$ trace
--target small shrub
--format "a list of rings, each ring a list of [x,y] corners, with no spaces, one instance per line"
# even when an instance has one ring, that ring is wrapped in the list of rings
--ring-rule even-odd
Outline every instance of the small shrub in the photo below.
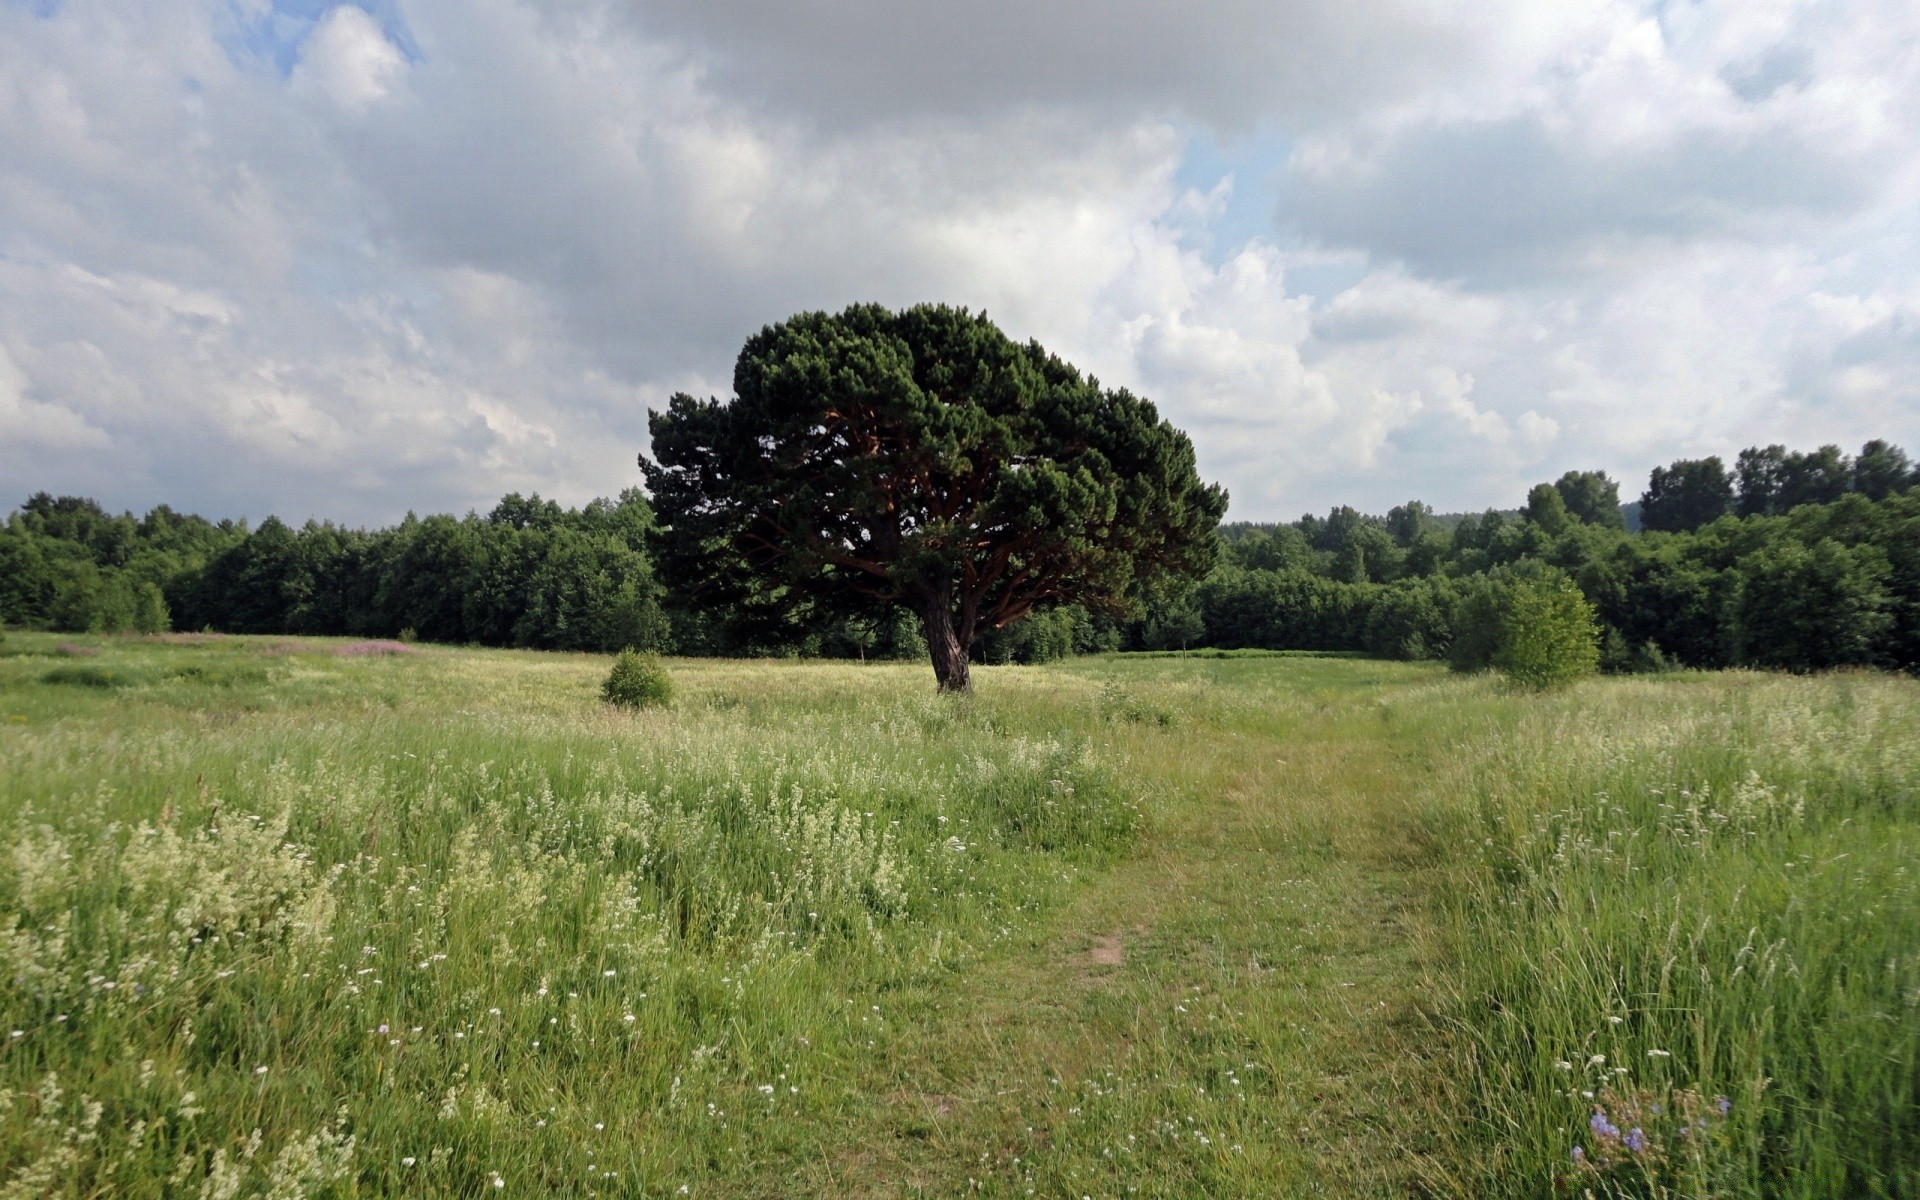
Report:
[[[888,658],[904,661],[925,661],[929,653],[920,622],[910,613],[901,611],[895,613],[887,629],[882,653]]]
[[[1539,689],[1559,686],[1597,671],[1600,657],[1600,639],[1592,607],[1572,582],[1564,578],[1543,577],[1518,581],[1510,591],[1502,621],[1502,640],[1492,665],[1519,684]]]
[[[132,628],[143,634],[156,635],[168,632],[171,628],[171,619],[162,591],[153,582],[142,582],[135,588],[132,621]]]
[[[602,689],[602,697],[607,703],[622,707],[649,707],[668,703],[672,695],[672,682],[658,655],[627,649],[620,653]]]
[[[1678,666],[1672,658],[1663,652],[1655,641],[1648,639],[1633,649],[1629,656],[1627,669],[1630,673],[1647,674],[1664,673],[1677,670]]]

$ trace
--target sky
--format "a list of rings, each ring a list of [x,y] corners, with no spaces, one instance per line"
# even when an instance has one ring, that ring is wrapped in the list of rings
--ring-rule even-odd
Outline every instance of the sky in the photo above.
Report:
[[[0,0],[0,509],[42,489],[139,511],[159,502],[213,516],[383,523],[412,512],[484,510],[509,490],[580,502],[638,484],[648,411],[677,391],[724,396],[744,338],[800,310],[938,301],[986,311],[1003,329],[1149,398],[1196,442],[1202,474],[1230,489],[1232,519],[1281,520],[1346,502],[1372,512],[1417,497],[1444,511],[1517,506],[1528,486],[1571,469],[1606,469],[1635,497],[1652,465],[1764,443],[1920,442],[1920,7],[1909,0],[1317,0],[941,0]]]

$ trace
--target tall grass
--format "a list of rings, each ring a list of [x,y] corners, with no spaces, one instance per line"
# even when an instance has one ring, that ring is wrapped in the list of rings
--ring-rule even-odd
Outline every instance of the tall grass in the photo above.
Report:
[[[1867,675],[1807,679],[1730,675],[1685,681],[1595,683],[1565,696],[1477,713],[1434,813],[1440,839],[1455,866],[1450,897],[1453,1015],[1467,1050],[1461,1088],[1475,1127],[1464,1156],[1484,1155],[1469,1190],[1492,1195],[1583,1194],[1633,1196],[1920,1196],[1920,695],[1912,682]]]
[[[680,709],[630,715],[605,709],[594,694],[605,660],[431,653],[374,661],[276,648],[270,683],[246,685],[258,648],[244,642],[189,649],[119,642],[99,660],[126,682],[109,692],[50,679],[29,657],[0,664],[0,838],[10,849],[0,868],[0,1183],[5,1195],[316,1195],[348,1176],[378,1195],[664,1193],[761,1152],[782,1118],[839,1104],[821,1082],[873,1044],[888,1015],[871,1001],[899,981],[949,971],[1025,912],[1049,905],[1068,875],[1125,849],[1139,824],[1137,797],[1072,733],[982,733],[1006,715],[933,697],[917,671],[873,666],[855,680],[759,669],[747,694],[724,666],[698,675]],[[167,665],[191,654],[208,670],[194,675]]]
[[[1131,657],[983,671],[971,700],[937,697],[921,665],[676,662],[671,705],[626,711],[601,703],[605,657],[413,648],[400,655],[344,653],[340,642],[220,638],[54,640],[13,634],[0,666],[0,1200],[29,1196],[720,1195],[892,1192],[1170,1196],[1400,1192],[1411,1175],[1463,1196],[1920,1196],[1920,684],[1873,675],[1802,679],[1738,674],[1592,681],[1543,697],[1413,664],[1306,658]],[[1439,1038],[1412,1017],[1417,1006],[1445,1017]]]

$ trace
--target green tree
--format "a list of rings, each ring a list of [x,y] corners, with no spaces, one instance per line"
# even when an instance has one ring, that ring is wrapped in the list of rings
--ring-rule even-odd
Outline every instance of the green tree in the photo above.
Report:
[[[1549,536],[1557,535],[1565,531],[1570,522],[1570,516],[1564,498],[1559,490],[1551,484],[1538,484],[1529,491],[1525,513],[1527,519]]]
[[[1641,522],[1644,529],[1658,531],[1687,532],[1718,519],[1733,509],[1733,485],[1720,458],[1714,456],[1698,460],[1677,460],[1668,467],[1655,467],[1651,473],[1647,490],[1641,497]]]
[[[171,627],[170,617],[161,589],[152,581],[144,581],[135,586],[132,628],[138,632],[151,635],[167,632]]]
[[[1782,511],[1781,497],[1786,471],[1787,450],[1784,445],[1774,444],[1763,448],[1751,447],[1741,451],[1737,458],[1735,472],[1737,488],[1736,512],[1742,516],[1772,515]]]
[[[736,363],[733,399],[700,401],[682,394],[651,416],[653,459],[641,458],[661,527],[661,572],[695,597],[727,606],[743,623],[776,629],[812,612],[878,613],[903,605],[920,614],[939,687],[948,692],[969,688],[968,658],[976,635],[1040,610],[1074,604],[1120,616],[1136,616],[1142,599],[1174,581],[1203,574],[1215,557],[1226,493],[1199,480],[1191,442],[1138,396],[1105,388],[1032,342],[1020,346],[981,315],[945,306],[920,306],[897,313],[869,304],[833,314],[804,313],[749,338]]]
[[[620,652],[602,688],[602,698],[606,703],[619,707],[637,708],[664,705],[671,701],[673,690],[671,679],[658,656],[651,653],[642,653],[629,648]]]
[[[1386,528],[1399,546],[1403,548],[1410,548],[1433,521],[1433,509],[1423,502],[1414,500],[1392,508],[1386,518]]]
[[[1600,641],[1592,607],[1575,585],[1563,576],[1545,574],[1516,582],[1509,592],[1502,617],[1501,642],[1491,664],[1517,683],[1536,688],[1558,687],[1598,670]]]
[[[1561,497],[1568,514],[1581,523],[1605,528],[1625,529],[1624,517],[1621,511],[1618,484],[1602,471],[1568,471],[1553,485]]]
[[[1240,526],[1237,535],[1226,541],[1223,547],[1224,557],[1247,569],[1280,570],[1295,567],[1304,568],[1313,561],[1314,551],[1301,531],[1291,524],[1265,528]]]
[[[1789,454],[1784,463],[1781,479],[1780,512],[1804,505],[1831,503],[1838,500],[1850,490],[1853,480],[1853,464],[1836,445],[1828,444],[1810,452]]]
[[[1455,671],[1475,671],[1493,668],[1531,687],[1552,687],[1597,670],[1600,656],[1600,632],[1592,605],[1564,572],[1536,561],[1498,569],[1462,581],[1453,606],[1452,639],[1447,658]]]
[[[1886,553],[1876,546],[1847,547],[1829,538],[1810,546],[1780,538],[1739,563],[1738,632],[1742,662],[1801,671],[1880,661],[1882,640],[1892,628],[1894,603],[1887,587],[1891,573]]]
[[[1367,549],[1361,540],[1355,538],[1347,541],[1335,553],[1332,568],[1332,578],[1346,583],[1364,583],[1369,579]]]
[[[1866,443],[1853,463],[1852,489],[1872,500],[1879,500],[1911,487],[1918,477],[1907,455],[1902,449],[1877,438]]]
[[[1383,590],[1374,601],[1368,613],[1365,628],[1366,647],[1369,652],[1382,657],[1406,660],[1420,660],[1441,657],[1449,648],[1452,638],[1450,613],[1452,597],[1444,580],[1415,579],[1403,581]]]
[[[1148,649],[1163,650],[1176,649],[1184,651],[1202,642],[1208,632],[1199,608],[1189,594],[1166,600],[1151,607],[1142,634],[1142,641]]]

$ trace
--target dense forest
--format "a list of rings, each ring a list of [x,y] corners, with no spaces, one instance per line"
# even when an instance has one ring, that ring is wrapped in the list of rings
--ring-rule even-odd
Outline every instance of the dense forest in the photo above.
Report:
[[[1132,621],[1058,608],[983,635],[973,649],[981,661],[1037,661],[1105,649],[1263,648],[1360,651],[1388,657],[1446,659],[1466,669],[1488,662],[1491,623],[1516,590],[1579,592],[1601,625],[1601,667],[1615,671],[1747,665],[1802,670],[1848,665],[1920,667],[1920,473],[1899,448],[1875,440],[1851,458],[1832,445],[1804,454],[1776,446],[1743,450],[1731,471],[1716,457],[1656,467],[1642,496],[1623,507],[1616,482],[1599,472],[1572,472],[1531,489],[1522,509],[1443,517],[1414,501],[1376,517],[1345,507],[1285,524],[1227,523],[1215,569],[1186,593],[1146,598]],[[272,517],[255,528],[156,508],[143,516],[109,514],[90,499],[34,495],[0,527],[0,618],[9,624],[66,630],[160,632],[171,629],[377,637],[568,650],[607,650],[630,646],[693,654],[923,657],[926,648],[910,615],[876,623],[844,618],[752,645],[729,641],[721,616],[665,592],[651,567],[652,509],[639,491],[575,508],[511,494],[485,515],[413,517],[371,532],[312,521],[297,530]]]

